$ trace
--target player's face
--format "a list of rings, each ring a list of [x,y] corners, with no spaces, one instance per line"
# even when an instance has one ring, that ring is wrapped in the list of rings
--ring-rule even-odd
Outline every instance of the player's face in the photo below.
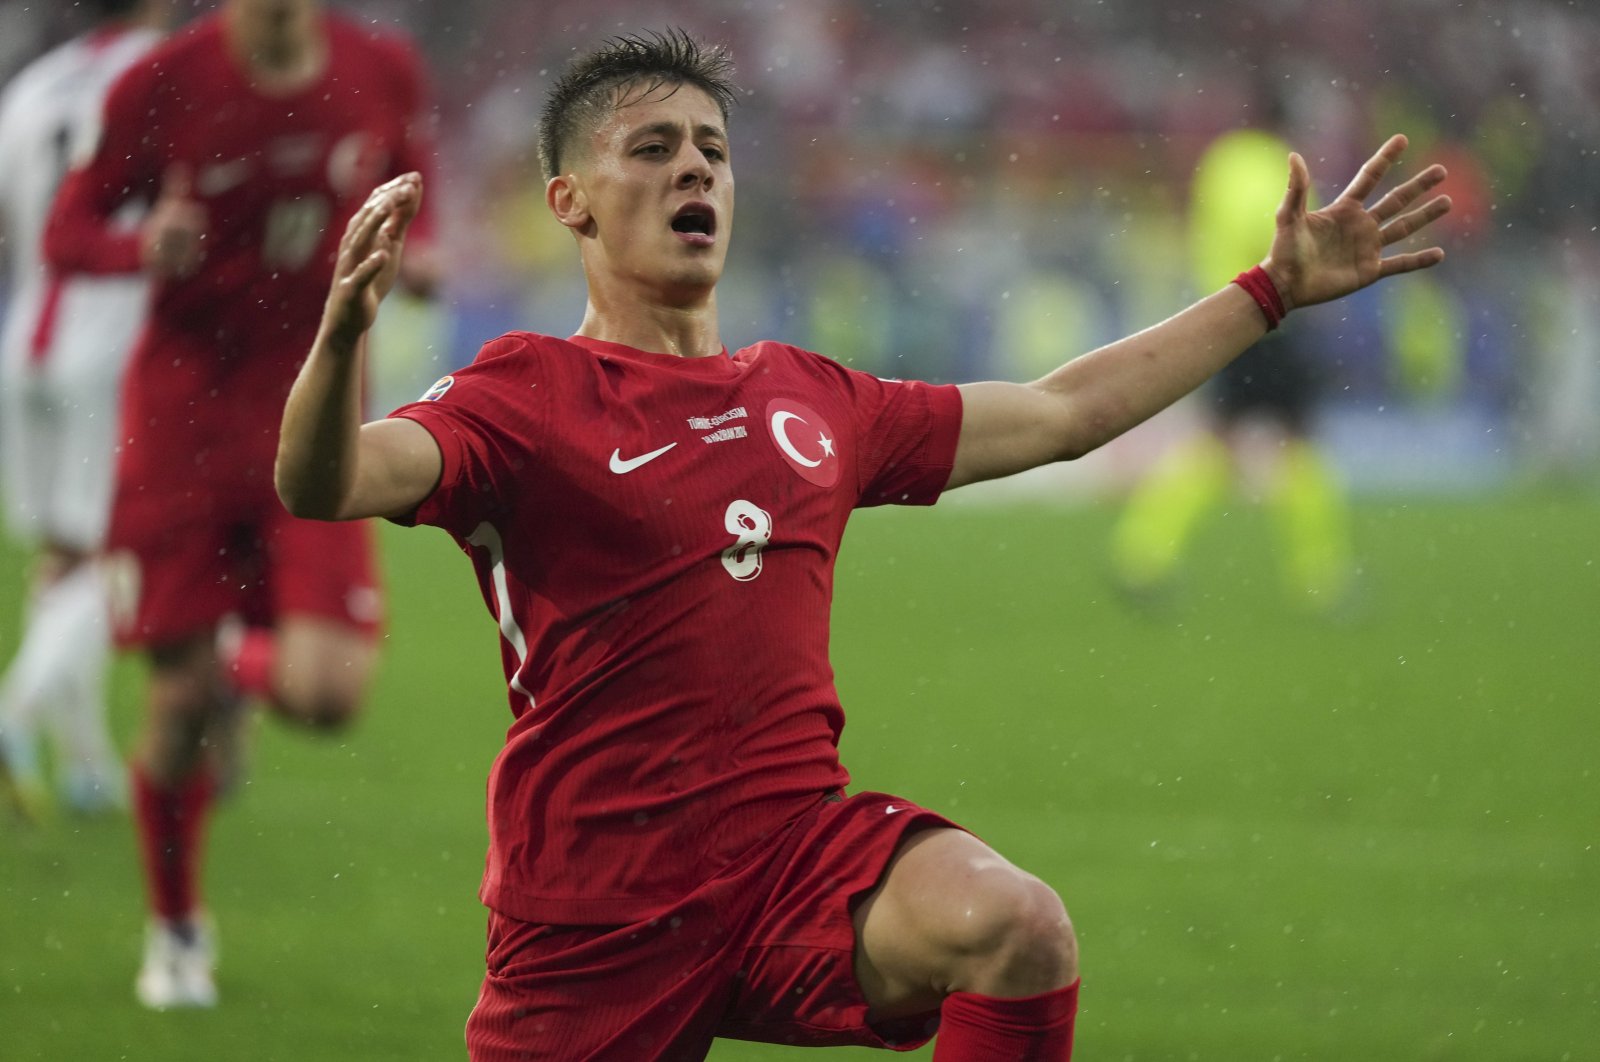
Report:
[[[702,89],[689,85],[665,85],[614,110],[591,138],[588,155],[578,166],[591,224],[583,234],[592,238],[585,250],[594,265],[618,279],[640,283],[675,301],[704,297],[721,275],[732,230],[734,188],[726,130],[719,107]]]

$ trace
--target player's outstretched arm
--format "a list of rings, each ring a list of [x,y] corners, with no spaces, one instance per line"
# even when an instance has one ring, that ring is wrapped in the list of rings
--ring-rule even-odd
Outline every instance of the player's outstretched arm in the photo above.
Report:
[[[1024,385],[990,382],[962,385],[963,421],[950,487],[1007,475],[1050,462],[1083,456],[1189,393],[1264,335],[1267,321],[1253,297],[1232,283],[1160,324],[1076,358],[1040,380]],[[1445,255],[1439,247],[1384,256],[1384,248],[1409,237],[1449,211],[1450,199],[1440,195],[1414,205],[1447,176],[1442,166],[1431,166],[1388,192],[1370,207],[1364,205],[1406,148],[1404,136],[1394,136],[1368,161],[1340,196],[1321,210],[1307,212],[1310,177],[1301,155],[1290,154],[1288,188],[1276,215],[1276,231],[1263,268],[1288,309],[1340,298],[1382,278],[1437,265]]]
[[[377,188],[350,221],[341,242],[321,323],[314,345],[290,392],[283,416],[275,472],[276,491],[290,512],[301,517],[335,520],[398,515],[414,509],[432,491],[442,471],[442,458],[432,436],[418,424],[398,418],[363,425],[361,403],[365,337],[398,274],[404,235],[422,200],[421,176],[410,172]]]

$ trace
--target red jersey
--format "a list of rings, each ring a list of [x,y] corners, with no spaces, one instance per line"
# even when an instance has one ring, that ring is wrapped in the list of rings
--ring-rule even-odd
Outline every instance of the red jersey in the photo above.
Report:
[[[284,399],[315,335],[345,224],[376,184],[403,171],[429,168],[430,134],[423,66],[409,44],[331,13],[323,16],[329,49],[324,71],[313,82],[288,94],[271,94],[256,88],[230,51],[218,16],[198,20],[134,64],[113,87],[106,103],[102,139],[92,159],[69,177],[53,206],[45,250],[57,268],[93,272],[138,270],[138,235],[107,231],[112,216],[127,199],[153,199],[171,168],[181,166],[207,216],[203,261],[192,275],[159,283],[154,289],[149,328],[132,359],[125,386],[123,476],[156,481],[178,467],[222,486],[248,478],[257,490],[270,492],[270,474]]]
[[[395,411],[429,429],[444,454],[442,481],[412,519],[446,529],[472,558],[486,603],[498,622],[513,723],[489,781],[490,845],[482,896],[489,907],[523,921],[575,924],[643,919],[698,885],[763,836],[848,780],[836,750],[844,719],[827,654],[835,554],[853,507],[886,503],[932,504],[949,479],[962,412],[957,388],[878,379],[793,347],[764,341],[730,356],[684,359],[596,341],[513,333],[486,345],[472,366],[437,383],[425,399]]]

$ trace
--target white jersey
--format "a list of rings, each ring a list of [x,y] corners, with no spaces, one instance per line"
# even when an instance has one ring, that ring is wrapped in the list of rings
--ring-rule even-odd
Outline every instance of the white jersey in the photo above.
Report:
[[[102,107],[111,83],[161,37],[154,29],[102,29],[67,42],[27,65],[0,93],[0,248],[9,282],[0,348],[0,465],[13,530],[27,538],[49,537],[77,546],[93,546],[102,533],[112,472],[117,383],[144,315],[149,286],[142,277],[58,277],[43,263],[42,238],[54,194],[69,166],[90,156],[99,137]],[[123,222],[137,224],[137,208]]]

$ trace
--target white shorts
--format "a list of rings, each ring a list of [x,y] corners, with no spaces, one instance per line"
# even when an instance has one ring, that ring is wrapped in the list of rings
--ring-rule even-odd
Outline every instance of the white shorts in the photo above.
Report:
[[[82,551],[97,550],[105,535],[115,472],[120,380],[144,316],[148,287],[141,279],[76,279],[62,287],[45,347],[35,355],[33,322],[8,319],[0,371],[0,479],[7,522],[14,535],[29,543],[47,542]]]

